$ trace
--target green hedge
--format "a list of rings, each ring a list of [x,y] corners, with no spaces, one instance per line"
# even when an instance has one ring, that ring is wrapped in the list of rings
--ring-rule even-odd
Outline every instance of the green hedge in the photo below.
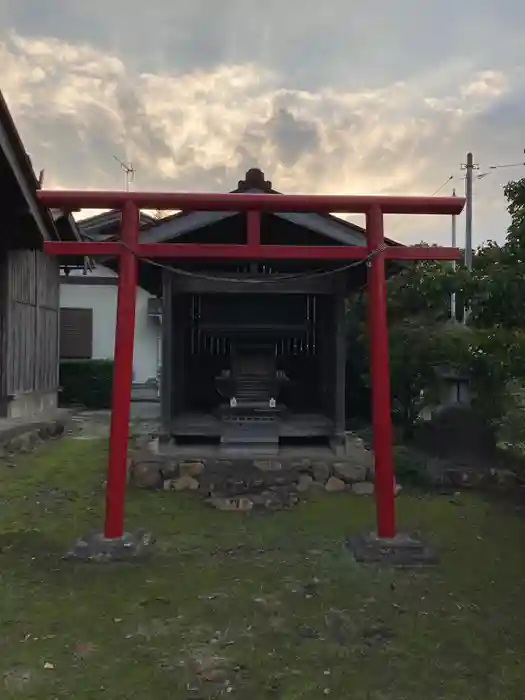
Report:
[[[114,360],[60,360],[60,402],[62,406],[80,405],[90,409],[106,409],[111,407],[111,397]]]

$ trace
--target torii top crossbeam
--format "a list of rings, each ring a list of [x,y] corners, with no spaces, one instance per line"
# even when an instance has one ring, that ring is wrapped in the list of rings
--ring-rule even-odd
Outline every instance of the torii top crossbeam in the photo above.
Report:
[[[79,191],[57,190],[55,191],[39,191],[39,199],[47,206],[73,210],[81,208],[102,209],[121,209],[126,202],[132,202],[138,209],[227,211],[238,212],[254,210],[272,212],[300,212],[365,213],[373,207],[379,207],[384,214],[417,214],[452,215],[461,213],[464,205],[464,199],[457,197],[358,195],[313,195],[293,194],[283,195],[248,193],[170,193],[107,191]]]
[[[109,539],[122,538],[124,530],[124,505],[127,470],[127,452],[133,359],[133,344],[138,258],[260,260],[314,260],[320,262],[357,259],[367,260],[368,270],[372,412],[374,438],[377,533],[380,538],[391,539],[395,536],[394,477],[392,454],[392,436],[385,272],[385,260],[459,260],[462,256],[457,248],[416,246],[412,247],[385,247],[383,214],[459,215],[466,201],[458,197],[304,195],[236,193],[227,194],[83,191],[38,191],[41,204],[69,211],[84,209],[119,209],[123,212],[120,242],[46,242],[43,250],[52,255],[118,256],[119,273],[112,408],[104,536]],[[166,243],[148,244],[139,242],[139,209],[247,212],[246,243],[238,245]],[[346,245],[316,246],[262,245],[260,237],[260,214],[266,212],[365,213],[367,247]]]

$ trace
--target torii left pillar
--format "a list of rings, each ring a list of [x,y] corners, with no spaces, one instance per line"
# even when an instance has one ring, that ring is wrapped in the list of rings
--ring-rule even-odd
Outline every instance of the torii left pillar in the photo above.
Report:
[[[119,262],[112,399],[104,529],[102,534],[94,533],[77,541],[67,558],[86,560],[127,560],[135,558],[143,554],[153,539],[144,531],[129,533],[124,531],[124,518],[127,472],[131,393],[133,374],[133,360],[138,261],[135,253],[140,225],[139,208],[129,199],[122,207],[121,238],[122,243],[119,253]]]
[[[123,244],[119,259],[119,271],[116,319],[112,407],[120,406],[120,410],[112,410],[111,417],[108,469],[104,531],[104,537],[108,540],[121,539],[124,535],[123,529],[127,470],[127,457],[129,434],[131,391],[133,376],[133,355],[138,261],[134,251],[138,241],[139,223],[139,211],[134,203],[127,201],[122,210],[121,240]]]

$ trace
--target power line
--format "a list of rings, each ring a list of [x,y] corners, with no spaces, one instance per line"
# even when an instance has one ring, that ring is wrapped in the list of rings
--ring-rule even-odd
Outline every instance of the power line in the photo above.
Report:
[[[521,163],[507,164],[497,165],[493,165],[489,166],[489,169],[492,170],[503,168],[505,168],[520,167],[525,166],[525,162],[519,162]]]
[[[450,175],[443,183],[443,184],[434,191],[431,196],[435,196],[437,194],[451,181],[455,179],[454,175]]]

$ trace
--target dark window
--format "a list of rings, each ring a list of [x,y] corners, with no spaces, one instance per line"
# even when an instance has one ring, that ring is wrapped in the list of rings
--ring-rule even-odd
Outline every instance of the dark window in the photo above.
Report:
[[[64,359],[91,359],[93,346],[93,311],[89,308],[60,308],[60,357]]]

